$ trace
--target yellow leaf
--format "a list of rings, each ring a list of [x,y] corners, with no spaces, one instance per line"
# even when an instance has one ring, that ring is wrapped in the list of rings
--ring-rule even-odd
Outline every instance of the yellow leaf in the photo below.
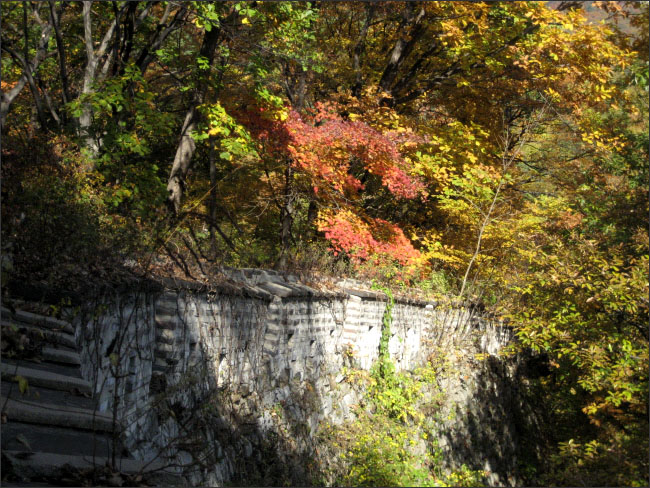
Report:
[[[250,24],[250,22],[248,18],[244,17],[241,22],[242,24],[246,25]]]
[[[13,378],[18,382],[19,388],[20,393],[23,394],[28,390],[28,383],[27,379],[22,376],[18,375]]]

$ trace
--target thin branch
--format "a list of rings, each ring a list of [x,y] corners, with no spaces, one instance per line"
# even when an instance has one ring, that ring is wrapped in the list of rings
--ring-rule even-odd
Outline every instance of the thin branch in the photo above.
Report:
[[[194,280],[197,280],[190,272],[189,268],[180,254],[178,254],[178,258],[171,249],[166,244],[163,246],[166,251],[169,257],[176,263],[179,268],[181,268],[188,277]]]
[[[137,59],[136,64],[144,74],[149,64],[155,59],[155,53],[160,47],[164,41],[185,19],[188,12],[187,7],[183,3],[170,23],[166,25],[169,16],[171,12],[171,1],[167,6],[157,26],[156,31],[149,43],[143,48]]]
[[[459,294],[459,298],[463,297],[471,269],[481,250],[482,239],[485,231],[491,220],[491,216],[494,209],[505,180],[506,172],[520,152],[526,142],[525,138],[520,139],[519,144],[508,158],[508,148],[510,145],[511,134],[507,126],[503,141],[502,168],[502,173],[498,184],[488,210],[479,229],[476,247],[466,269]],[[529,130],[536,125],[546,111],[547,105],[544,105],[540,111],[535,121],[530,121],[527,125]]]
[[[202,219],[207,223],[215,228],[215,229],[223,239],[230,248],[238,254],[239,252],[234,244],[221,228],[219,227],[218,223],[209,216],[205,214],[198,212],[193,211],[185,212],[185,215],[193,216],[198,217]]]
[[[43,94],[44,99],[52,117],[58,126],[61,127],[61,119],[55,109],[48,91],[40,77],[37,77],[38,85]]]
[[[72,99],[70,93],[66,62],[65,46],[64,46],[60,28],[60,15],[67,4],[64,2],[60,12],[57,12],[55,8],[55,2],[51,0],[47,3],[49,3],[51,22],[55,32],[55,35],[59,57],[59,68],[62,85],[62,99],[64,104],[69,103]]]

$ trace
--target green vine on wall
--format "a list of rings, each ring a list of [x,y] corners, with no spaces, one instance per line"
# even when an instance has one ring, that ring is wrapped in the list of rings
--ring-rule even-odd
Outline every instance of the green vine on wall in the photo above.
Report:
[[[385,381],[390,380],[393,375],[394,377],[395,368],[393,363],[390,358],[389,347],[389,343],[391,335],[392,315],[392,311],[394,307],[394,297],[389,289],[374,285],[374,287],[386,294],[388,300],[387,301],[382,320],[382,325],[380,342],[379,347],[379,355],[378,362],[379,368],[378,372],[381,379]]]
[[[374,284],[373,288],[386,293],[387,301],[383,316],[378,359],[372,367],[369,375],[364,371],[345,371],[349,381],[359,387],[365,387],[365,394],[356,412],[356,418],[343,426],[326,429],[321,433],[323,441],[334,449],[336,462],[330,464],[330,476],[334,484],[346,486],[474,486],[484,484],[484,473],[471,470],[465,466],[458,470],[448,473],[442,467],[443,455],[434,437],[435,427],[432,423],[431,410],[427,409],[424,391],[435,387],[439,365],[428,364],[412,373],[398,372],[390,357],[389,346],[395,301],[391,291]],[[434,394],[436,402],[442,400]]]
[[[389,347],[389,342],[392,334],[391,329],[393,318],[392,314],[395,302],[393,294],[389,289],[381,287],[375,284],[373,287],[385,293],[387,297],[386,307],[383,316],[378,359],[371,369],[370,380],[366,396],[373,409],[393,419],[406,423],[414,420],[417,425],[421,420],[421,414],[416,407],[417,402],[421,396],[422,383],[415,378],[408,374],[396,372],[396,368],[390,356]]]

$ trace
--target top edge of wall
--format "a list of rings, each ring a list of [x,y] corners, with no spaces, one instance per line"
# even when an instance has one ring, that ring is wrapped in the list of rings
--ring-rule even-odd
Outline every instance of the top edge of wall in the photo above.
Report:
[[[214,283],[205,283],[177,278],[160,277],[155,279],[165,290],[188,291],[203,293],[216,293],[233,296],[251,297],[267,301],[272,301],[277,298],[285,300],[306,298],[318,300],[347,299],[351,297],[357,297],[362,300],[387,302],[387,295],[381,291],[353,288],[345,279],[343,285],[347,286],[337,286],[332,290],[319,290],[299,282],[295,276],[289,275],[285,276],[277,272],[269,270],[256,270],[249,268],[238,270],[227,270],[228,280]],[[423,307],[435,308],[440,303],[433,301],[428,301],[405,296],[394,296],[395,303]]]

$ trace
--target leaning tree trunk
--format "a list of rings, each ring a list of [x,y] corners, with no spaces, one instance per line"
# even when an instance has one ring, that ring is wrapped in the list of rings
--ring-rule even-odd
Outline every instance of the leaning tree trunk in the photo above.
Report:
[[[416,14],[414,8],[414,4],[408,2],[405,6],[402,19],[400,23],[400,29],[401,34],[391,51],[389,59],[380,79],[379,84],[380,89],[387,93],[392,94],[392,86],[397,76],[399,70],[408,55],[410,54],[423,32],[422,27],[422,21],[425,16],[425,10],[422,6]]]
[[[168,195],[167,203],[176,216],[180,211],[185,185],[185,179],[190,166],[191,160],[196,149],[196,145],[191,136],[192,132],[196,129],[199,121],[199,113],[198,108],[204,101],[208,86],[204,78],[196,88],[189,108],[185,116],[182,127],[180,140],[178,144],[167,185]],[[215,51],[220,35],[220,29],[214,26],[205,33],[199,56],[208,60],[208,66],[212,66]]]

